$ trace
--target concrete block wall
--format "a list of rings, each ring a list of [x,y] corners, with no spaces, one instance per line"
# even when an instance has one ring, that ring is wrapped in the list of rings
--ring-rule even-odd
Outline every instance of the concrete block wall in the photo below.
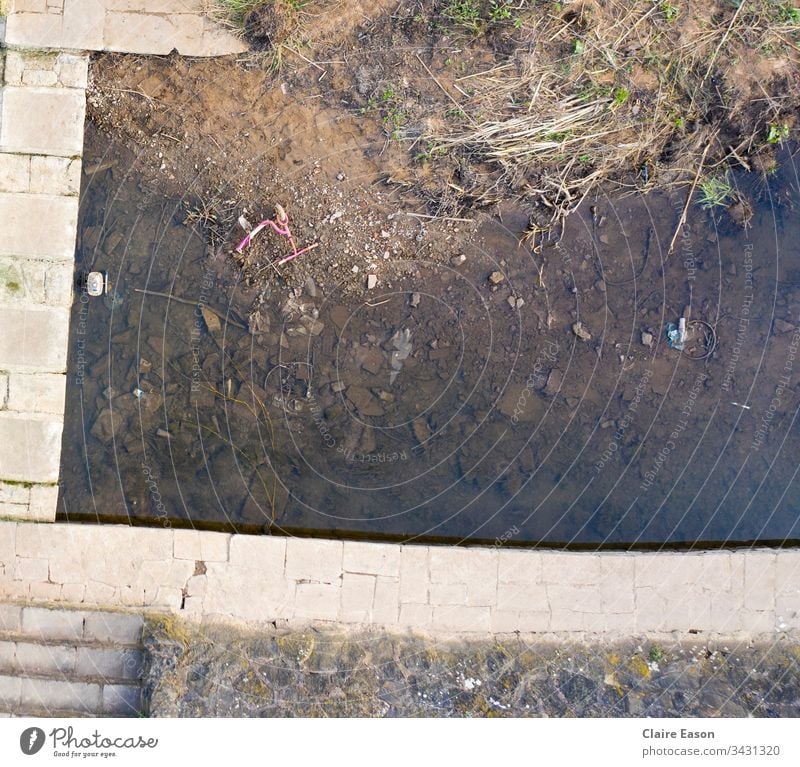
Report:
[[[69,316],[74,294],[74,251],[77,227],[88,56],[57,52],[3,51],[0,74],[0,264],[0,446],[0,518],[42,521],[55,519],[65,395]]]

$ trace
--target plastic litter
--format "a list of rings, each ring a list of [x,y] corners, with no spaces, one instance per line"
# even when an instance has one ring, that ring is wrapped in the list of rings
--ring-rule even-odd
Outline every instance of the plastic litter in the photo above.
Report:
[[[280,204],[275,205],[275,220],[265,219],[249,231],[245,238],[236,246],[236,252],[241,253],[243,249],[249,245],[254,237],[267,227],[271,228],[276,234],[287,239],[292,247],[292,253],[288,256],[277,261],[277,265],[282,265],[307,252],[317,247],[319,243],[314,243],[302,249],[298,249],[290,229],[288,216]],[[239,220],[239,224],[246,229],[249,223],[242,215]]]
[[[667,323],[666,330],[667,340],[670,347],[680,351],[684,350],[686,343],[686,322],[685,318],[680,318],[678,324],[672,323]]]
[[[106,273],[98,271],[94,271],[87,274],[86,277],[86,289],[89,296],[96,297],[104,295],[108,289],[108,282]]]

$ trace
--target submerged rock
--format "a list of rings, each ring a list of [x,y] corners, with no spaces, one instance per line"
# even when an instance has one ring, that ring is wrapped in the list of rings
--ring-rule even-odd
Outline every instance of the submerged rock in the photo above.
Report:
[[[104,408],[98,415],[90,431],[91,435],[102,442],[108,442],[112,440],[113,436],[121,431],[125,423],[125,419],[118,409]]]
[[[207,307],[203,305],[201,309],[202,316],[207,328],[210,333],[217,333],[221,331],[221,322],[218,316]]]
[[[383,414],[383,408],[380,403],[368,389],[362,387],[352,386],[347,389],[346,394],[347,398],[360,415],[371,416],[378,416]]]
[[[576,337],[581,340],[586,341],[591,340],[592,337],[590,332],[583,326],[582,322],[578,321],[572,324],[572,330]]]
[[[554,368],[549,372],[544,390],[546,395],[553,396],[559,392],[561,388],[563,380],[563,373],[561,370]]]

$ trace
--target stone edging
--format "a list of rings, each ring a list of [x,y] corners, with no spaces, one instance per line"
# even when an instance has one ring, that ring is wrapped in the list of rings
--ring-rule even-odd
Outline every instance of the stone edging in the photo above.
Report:
[[[185,56],[217,56],[244,52],[248,48],[243,42],[219,27],[209,16],[209,0],[6,0],[8,18],[5,33],[5,46],[36,49],[49,48],[165,55],[175,50]]]
[[[192,620],[295,627],[327,622],[393,630],[414,630],[436,634],[477,635],[517,632],[543,634],[600,634],[611,637],[679,633],[770,638],[800,632],[800,550],[760,550],[683,553],[582,553],[386,544],[109,526],[2,522],[0,526],[0,600],[173,612]]]
[[[0,245],[0,401],[0,517],[52,521],[55,517],[65,393],[69,318],[73,297],[73,262],[78,213],[88,55],[82,54],[7,51],[0,59],[0,218],[4,226]]]

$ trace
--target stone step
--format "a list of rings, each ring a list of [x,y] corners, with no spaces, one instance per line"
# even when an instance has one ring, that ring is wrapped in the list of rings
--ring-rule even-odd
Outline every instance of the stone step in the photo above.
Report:
[[[140,647],[144,622],[142,616],[129,614],[92,611],[64,610],[4,604],[0,604],[0,638],[39,643],[73,643],[77,645],[110,645],[116,647]]]
[[[94,714],[81,711],[63,710],[54,709],[46,710],[39,708],[29,707],[31,708],[19,708],[13,712],[9,712],[0,710],[0,718],[35,718],[39,719],[48,718],[91,718],[95,716]]]
[[[0,640],[0,673],[80,679],[85,681],[102,680],[106,682],[138,682],[143,668],[143,653],[140,649],[124,648],[94,647],[66,644],[48,644],[26,641]]]
[[[0,674],[0,711],[14,715],[33,709],[55,713],[67,711],[99,716],[137,716],[141,710],[141,689],[139,685],[98,684],[81,681],[5,675]]]
[[[142,645],[143,617],[136,615],[95,611],[63,610],[18,605],[0,604],[0,716],[138,716],[142,709],[142,693],[140,682],[144,660]]]

